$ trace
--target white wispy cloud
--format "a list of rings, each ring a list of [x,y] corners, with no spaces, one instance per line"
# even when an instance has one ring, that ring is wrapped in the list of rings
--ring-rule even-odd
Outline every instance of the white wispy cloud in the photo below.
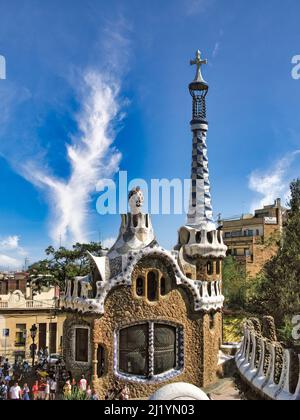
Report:
[[[19,259],[14,258],[4,254],[0,254],[0,269],[9,271],[11,270],[15,270],[20,269],[22,265],[22,261]]]
[[[286,155],[280,159],[270,168],[264,171],[260,171],[256,170],[251,173],[249,177],[249,188],[254,192],[260,195],[260,197],[252,201],[251,208],[252,213],[256,209],[272,203],[277,198],[283,198],[284,202],[288,199],[289,193],[289,185],[292,179],[289,173],[290,167],[296,158],[296,157],[300,155],[300,150],[297,150]]]
[[[11,250],[18,249],[19,247],[19,245],[20,237],[16,235],[13,235],[0,239],[0,249],[7,249]]]
[[[216,42],[212,53],[212,57],[215,58],[218,54],[220,47],[220,42]]]
[[[21,268],[24,264],[24,259],[27,255],[26,251],[20,244],[20,236],[16,235],[11,235],[9,236],[0,238],[0,269],[11,270],[16,270]]]
[[[106,20],[90,47],[94,65],[82,70],[72,67],[72,63],[66,63],[65,68],[70,70],[60,75],[73,90],[80,111],[70,117],[77,126],[77,136],[67,133],[68,140],[61,139],[57,153],[61,154],[64,147],[67,165],[70,170],[68,177],[57,176],[48,156],[48,145],[36,135],[46,118],[49,102],[45,105],[42,100],[44,93],[36,89],[33,96],[26,88],[6,83],[6,88],[0,89],[0,101],[4,110],[0,116],[0,154],[16,172],[43,192],[49,205],[49,235],[56,245],[61,239],[66,246],[78,241],[85,242],[90,241],[89,212],[90,203],[96,190],[96,184],[103,178],[111,177],[117,170],[122,155],[113,145],[120,122],[124,117],[124,107],[128,107],[128,101],[120,100],[121,80],[128,69],[131,46],[130,36],[132,31],[130,24],[120,15],[112,21]],[[12,123],[18,114],[19,105],[21,109],[32,109],[32,116],[29,121],[25,121],[21,131],[16,131]],[[5,257],[14,258],[13,253],[3,252],[2,261],[10,261]],[[42,105],[35,109],[30,102],[34,100]],[[62,102],[55,99],[52,103],[62,108]],[[44,111],[36,116],[35,111],[40,108]],[[17,252],[21,252],[20,246]]]
[[[84,242],[88,241],[86,224],[88,212],[88,204],[95,189],[96,182],[101,178],[111,176],[118,170],[121,154],[112,146],[115,138],[115,131],[112,124],[120,117],[120,103],[118,99],[121,84],[115,79],[100,72],[89,70],[83,76],[83,85],[81,89],[81,110],[75,118],[81,135],[72,139],[72,144],[66,146],[67,152],[67,159],[71,168],[70,177],[66,180],[60,179],[43,168],[34,160],[25,163],[22,168],[23,175],[35,185],[45,190],[52,210],[50,221],[50,236],[56,244],[61,237],[63,242]]]
[[[5,83],[0,84],[0,100],[1,104],[0,123],[0,132],[2,129],[12,116],[16,108],[22,103],[30,99],[31,95],[30,91],[26,87],[19,88],[6,79]]]

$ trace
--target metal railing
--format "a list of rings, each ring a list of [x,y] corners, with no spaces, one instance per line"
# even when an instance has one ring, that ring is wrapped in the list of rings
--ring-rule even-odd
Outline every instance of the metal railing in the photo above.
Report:
[[[21,310],[28,309],[48,309],[57,308],[57,301],[53,299],[43,301],[27,300],[23,303],[12,303],[8,301],[2,302],[0,300],[0,309],[23,309]]]

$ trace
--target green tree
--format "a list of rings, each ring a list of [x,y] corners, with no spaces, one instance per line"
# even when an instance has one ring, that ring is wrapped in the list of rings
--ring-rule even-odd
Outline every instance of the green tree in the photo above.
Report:
[[[289,203],[289,211],[287,220],[279,246],[277,254],[268,262],[267,262],[257,283],[255,292],[254,303],[257,311],[274,317],[277,325],[282,330],[286,329],[288,321],[296,314],[300,314],[300,178],[290,183],[291,199]]]
[[[230,307],[237,307],[244,308],[246,303],[247,293],[248,288],[247,283],[246,273],[244,267],[235,260],[231,255],[225,258],[223,265],[223,292],[225,299],[226,304]]]
[[[56,249],[52,246],[49,246],[45,251],[47,258],[39,261],[29,267],[29,273],[35,280],[35,284],[37,289],[51,285],[57,285],[64,289],[64,287],[66,280],[74,278],[76,276],[86,276],[90,271],[89,258],[87,253],[88,251],[97,256],[103,255],[103,249],[100,243],[92,242],[88,244],[77,243],[70,249],[63,247]]]

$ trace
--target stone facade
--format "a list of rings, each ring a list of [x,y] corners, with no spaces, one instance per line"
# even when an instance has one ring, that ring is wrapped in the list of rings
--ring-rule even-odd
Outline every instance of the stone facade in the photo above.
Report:
[[[195,314],[191,309],[189,292],[180,287],[176,287],[156,302],[149,302],[144,298],[140,298],[136,296],[134,284],[131,288],[120,287],[112,290],[106,300],[105,307],[105,312],[102,317],[70,315],[65,325],[65,335],[64,356],[68,363],[67,367],[79,376],[83,373],[92,375],[93,386],[103,399],[108,390],[112,388],[115,382],[127,384],[132,398],[146,398],[162,386],[172,382],[187,382],[199,386],[207,386],[216,380],[219,347],[222,339],[221,314],[217,313],[203,315]],[[173,324],[183,328],[183,348],[184,367],[175,372],[171,378],[166,377],[161,379],[137,382],[133,377],[133,381],[120,375],[116,366],[115,340],[117,331],[124,326],[137,324],[138,322],[151,320]],[[75,326],[89,326],[91,333],[90,347],[93,353],[91,362],[84,365],[76,362],[69,363],[75,358],[72,347]],[[97,350],[100,345],[104,348],[104,373],[102,377],[97,376],[98,367]],[[154,261],[150,266],[160,268]],[[142,274],[138,269],[136,275]]]

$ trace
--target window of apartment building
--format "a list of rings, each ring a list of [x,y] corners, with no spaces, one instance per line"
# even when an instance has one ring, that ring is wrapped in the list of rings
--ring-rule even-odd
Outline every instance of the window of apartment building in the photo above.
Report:
[[[260,232],[259,229],[256,229],[256,236],[260,236]]]
[[[49,326],[49,348],[50,354],[55,354],[57,351],[57,323],[50,323]]]
[[[178,328],[174,326],[157,322],[147,322],[125,328],[119,331],[118,368],[119,372],[128,375],[142,377],[146,379],[150,379],[154,376],[168,372],[174,369],[179,369],[179,364],[177,355],[178,341],[181,336],[178,332]]]
[[[75,335],[75,361],[78,362],[82,362],[87,363],[88,361],[88,354],[89,348],[88,350],[89,342],[89,332],[88,328],[76,328]]]
[[[252,230],[248,230],[248,236],[251,236],[249,237],[254,236],[254,231]]]
[[[257,212],[256,210],[255,217],[258,218],[269,217],[270,215],[271,214],[267,211],[268,212]]]
[[[225,237],[226,238],[230,238],[231,236],[231,232],[225,232],[224,238]]]
[[[21,347],[26,345],[26,324],[17,324],[16,326],[15,345],[17,347]]]
[[[6,328],[2,330],[2,337],[6,339],[7,338],[10,336],[10,330]]]
[[[233,231],[231,234],[232,237],[238,237],[242,236],[242,231],[240,230],[238,231]]]
[[[7,281],[0,281],[0,294],[5,295],[9,294],[8,293],[8,285]]]
[[[248,257],[251,255],[250,250],[251,249],[245,248],[244,250],[244,254],[247,258]]]
[[[47,324],[45,323],[40,323],[39,326],[39,350],[42,349],[44,350],[47,346]]]

